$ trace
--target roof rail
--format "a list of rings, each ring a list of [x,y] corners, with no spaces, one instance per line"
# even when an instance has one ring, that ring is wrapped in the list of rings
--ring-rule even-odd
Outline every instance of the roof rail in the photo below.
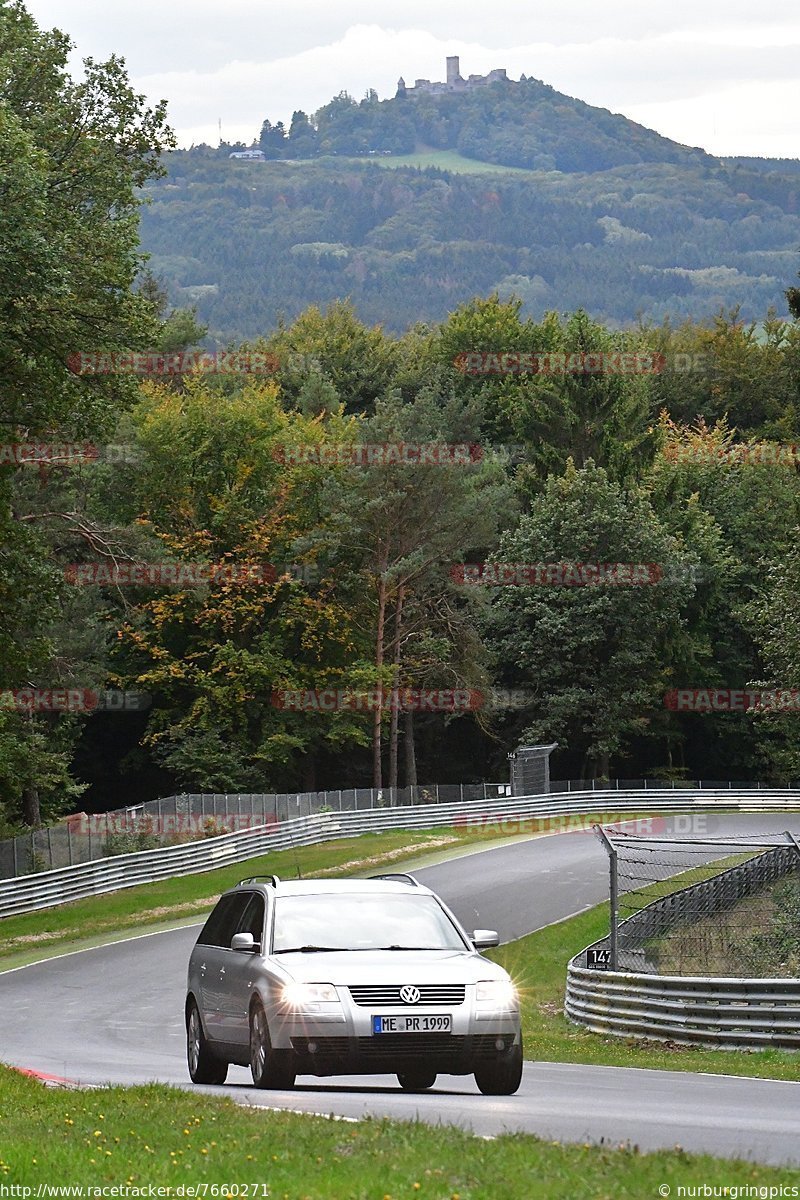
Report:
[[[368,879],[375,880],[393,880],[410,884],[415,887],[421,886],[416,878],[409,873],[401,872],[396,872],[392,873],[384,873],[371,876]]]
[[[266,881],[271,887],[277,887],[280,881],[279,876],[272,874],[266,875],[259,875],[240,880],[236,886],[242,886]]]

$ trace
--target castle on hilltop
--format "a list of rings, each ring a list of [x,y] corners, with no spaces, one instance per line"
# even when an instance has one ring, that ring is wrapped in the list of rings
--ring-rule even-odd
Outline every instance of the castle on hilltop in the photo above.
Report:
[[[508,81],[506,68],[494,69],[486,75],[471,74],[466,80],[460,75],[459,56],[446,57],[446,82],[434,82],[424,79],[416,79],[413,88],[406,85],[402,77],[398,80],[397,97],[402,97],[416,93],[436,95],[461,92],[499,81]]]

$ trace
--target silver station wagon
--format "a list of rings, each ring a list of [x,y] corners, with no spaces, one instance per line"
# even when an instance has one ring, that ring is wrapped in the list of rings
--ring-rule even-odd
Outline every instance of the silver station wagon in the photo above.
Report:
[[[475,930],[470,937],[439,897],[408,875],[398,873],[365,880],[280,880],[274,876],[246,880],[222,896],[203,927],[190,958],[185,1012],[189,1074],[196,1084],[222,1084],[232,1063],[249,1067],[258,1088],[291,1088],[297,1075],[396,1074],[402,1089],[419,1092],[432,1087],[438,1074],[473,1074],[481,1093],[506,1096],[518,1090],[523,1069],[518,992],[506,971],[480,954],[480,949],[499,944],[495,931]]]

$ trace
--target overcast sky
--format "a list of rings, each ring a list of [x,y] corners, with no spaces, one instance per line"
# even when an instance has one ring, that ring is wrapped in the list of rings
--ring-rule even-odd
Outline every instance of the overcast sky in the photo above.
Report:
[[[395,94],[397,77],[443,79],[445,55],[460,54],[462,75],[505,66],[512,79],[524,73],[595,105],[620,112],[680,142],[700,146],[713,153],[800,157],[800,7],[782,0],[671,0],[662,4],[638,0],[489,0],[381,0],[294,0],[279,6],[272,0],[27,0],[27,6],[41,26],[64,28],[77,44],[76,59],[123,54],[135,85],[153,101],[165,98],[181,145],[217,141],[220,119],[224,140],[252,141],[265,118],[288,121],[296,108],[311,113],[343,89],[360,99],[371,86],[384,98]]]

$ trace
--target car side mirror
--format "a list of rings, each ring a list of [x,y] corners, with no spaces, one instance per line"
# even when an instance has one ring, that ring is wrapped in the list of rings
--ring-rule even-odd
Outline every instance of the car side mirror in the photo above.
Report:
[[[499,946],[500,942],[499,935],[496,931],[485,929],[475,929],[472,934],[472,941],[476,949],[481,949]]]
[[[232,939],[231,946],[231,950],[253,953],[260,950],[260,944],[255,942],[252,933],[246,932],[235,934]]]

